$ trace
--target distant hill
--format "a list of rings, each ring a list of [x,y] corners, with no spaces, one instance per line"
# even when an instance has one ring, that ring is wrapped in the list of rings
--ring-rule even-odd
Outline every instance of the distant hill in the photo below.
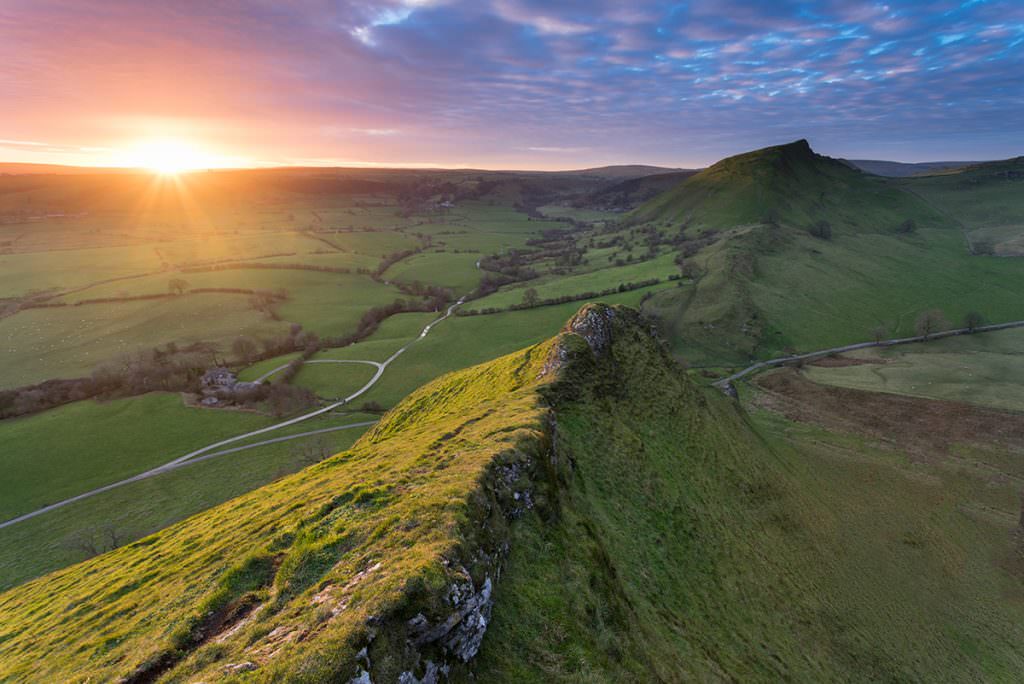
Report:
[[[6,163],[0,162],[0,175],[58,175],[111,174],[136,173],[137,170],[132,169],[97,167],[84,167],[61,165],[25,163]]]
[[[686,169],[643,165],[613,165],[608,166],[558,172],[562,174],[594,176],[609,180],[618,180],[643,177],[658,174],[681,172],[686,172]]]
[[[922,175],[960,168],[979,163],[966,161],[930,162],[910,163],[876,160],[843,160],[855,167],[866,172],[885,177],[906,177]]]
[[[697,170],[683,170],[665,173],[657,173],[629,179],[603,187],[575,201],[575,206],[607,210],[615,210],[624,211],[632,209],[677,185],[681,181],[697,173]]]
[[[875,231],[894,231],[902,221],[909,219],[930,224],[943,224],[945,220],[917,197],[889,185],[880,179],[863,173],[838,160],[816,154],[805,139],[788,144],[770,147],[727,158],[684,180],[671,189],[642,205],[634,212],[632,218],[638,221],[668,221],[676,224],[687,223],[715,228],[770,222],[807,226],[817,221],[826,220],[835,227]]]

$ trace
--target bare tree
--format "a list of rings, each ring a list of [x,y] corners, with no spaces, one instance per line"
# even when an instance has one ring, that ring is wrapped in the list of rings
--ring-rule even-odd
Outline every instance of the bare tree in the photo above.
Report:
[[[971,310],[964,316],[964,326],[970,333],[974,333],[978,328],[984,324],[984,318],[979,312]]]
[[[871,330],[871,334],[872,338],[876,343],[880,342],[888,337],[888,329],[883,325],[878,325]]]
[[[915,328],[918,335],[927,339],[935,333],[949,328],[950,324],[941,310],[937,309],[932,309],[919,315],[915,323]]]
[[[185,280],[181,278],[174,278],[169,281],[168,286],[169,291],[175,294],[180,295],[184,293],[189,287],[189,283]]]
[[[257,352],[257,344],[252,338],[245,336],[239,336],[232,342],[232,350],[234,354],[248,364]]]

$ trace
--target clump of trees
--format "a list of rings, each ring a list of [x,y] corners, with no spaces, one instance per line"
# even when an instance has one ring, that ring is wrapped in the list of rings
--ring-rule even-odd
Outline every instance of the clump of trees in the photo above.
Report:
[[[179,278],[172,278],[168,284],[168,291],[179,296],[189,289],[189,284],[186,280]]]

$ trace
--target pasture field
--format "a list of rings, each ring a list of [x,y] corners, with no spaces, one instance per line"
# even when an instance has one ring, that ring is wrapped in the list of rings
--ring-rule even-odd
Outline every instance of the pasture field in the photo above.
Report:
[[[2,461],[4,477],[0,479],[0,522],[46,505],[147,470],[214,441],[271,424],[272,418],[239,411],[219,411],[186,407],[178,394],[152,393],[137,397],[101,402],[89,400],[72,403],[36,415],[0,421],[0,440],[4,445]]]
[[[243,235],[221,234],[210,234],[189,238],[177,239],[172,242],[157,244],[154,248],[164,261],[174,267],[206,264],[224,261],[253,259],[280,254],[288,254],[309,252],[325,246],[305,234],[291,230],[276,230]]]
[[[805,367],[805,374],[813,381],[827,385],[935,399],[951,400],[1006,410],[1024,412],[1024,330],[1014,329],[969,336],[959,336],[926,343],[883,349],[864,350],[848,356],[858,361],[856,366],[811,365]]]
[[[376,371],[375,367],[368,364],[346,363],[305,363],[291,383],[309,389],[325,400],[339,400],[353,393],[366,384],[372,377]],[[357,398],[354,403],[359,404],[361,398]]]
[[[969,311],[976,310],[993,322],[1024,319],[1024,305],[1019,294],[1024,291],[1024,270],[1013,260],[969,255],[958,231],[921,231],[918,237],[907,240],[869,234],[847,237],[827,243],[802,237],[792,249],[758,258],[758,277],[750,291],[756,305],[774,325],[784,330],[783,345],[806,351],[869,339],[872,328],[882,324],[894,337],[912,334],[916,317],[926,309],[940,308],[951,321],[960,322]]]
[[[87,249],[65,250],[54,249],[50,251],[12,254],[0,254],[0,298],[20,297],[33,292],[60,291],[84,287],[103,280],[141,275],[161,270],[161,261],[152,245],[103,247]],[[121,282],[130,283],[135,281],[129,280]]]
[[[615,287],[621,284],[656,278],[666,280],[668,276],[678,273],[678,269],[673,262],[674,254],[667,253],[653,259],[623,266],[615,266],[566,276],[547,275],[534,280],[517,283],[504,287],[500,291],[477,300],[467,303],[467,308],[480,309],[493,307],[502,308],[522,303],[524,292],[529,288],[535,289],[540,299],[552,298],[564,295],[572,295]]]
[[[116,535],[118,545],[129,543],[307,466],[307,452],[334,454],[349,448],[367,428],[354,428],[257,447],[221,456],[108,491],[0,530],[0,591],[46,573],[82,560],[89,555],[83,548],[83,543],[93,543],[99,551],[109,547],[111,532]],[[313,419],[302,424],[303,431],[374,420],[377,416],[353,413]],[[201,441],[214,441],[209,434],[194,436]],[[288,433],[283,431],[264,435],[264,439]],[[208,411],[223,420],[225,411]]]
[[[332,231],[322,229],[312,234],[322,242],[320,246],[326,247],[328,243],[335,246],[339,251],[350,252],[375,257],[380,257],[395,252],[416,248],[421,243],[415,236],[395,230],[357,231]]]
[[[237,374],[238,380],[249,382],[254,381],[266,373],[288,363],[294,359],[300,357],[300,352],[295,352],[264,360],[251,365],[239,371]],[[272,377],[271,382],[276,378]]]
[[[958,221],[964,229],[973,247],[980,252],[990,252],[1002,256],[1024,256],[1024,157],[1010,160],[967,167],[951,172],[899,180],[899,184],[924,198],[934,206]]]
[[[417,281],[427,284],[450,288],[457,296],[468,293],[477,287],[483,274],[474,264],[484,255],[477,253],[455,253],[430,251],[416,254],[393,265],[383,274],[382,278],[406,283]]]
[[[545,205],[538,208],[538,211],[545,216],[555,218],[570,218],[579,221],[593,223],[600,223],[618,220],[622,216],[622,212],[613,212],[594,209],[580,208],[563,205]]]
[[[257,337],[277,337],[288,333],[288,323],[268,320],[264,315],[248,308],[243,295],[210,293],[148,301],[125,302],[26,310],[0,320],[0,349],[4,350],[5,366],[0,386],[13,387],[54,379],[87,376],[96,366],[131,351],[150,348],[174,341],[180,344],[201,341],[228,342],[241,334]]]

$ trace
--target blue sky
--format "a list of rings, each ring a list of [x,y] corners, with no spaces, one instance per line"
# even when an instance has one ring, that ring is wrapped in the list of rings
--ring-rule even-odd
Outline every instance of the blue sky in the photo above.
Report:
[[[916,161],[999,158],[1024,154],[1024,1],[817,2],[541,0],[360,0],[165,2],[6,0],[0,8],[0,158],[45,161],[95,158],[132,137],[179,136],[252,163],[399,163],[512,168],[561,168],[634,162],[697,167],[738,151],[806,137],[818,151],[835,156]]]

